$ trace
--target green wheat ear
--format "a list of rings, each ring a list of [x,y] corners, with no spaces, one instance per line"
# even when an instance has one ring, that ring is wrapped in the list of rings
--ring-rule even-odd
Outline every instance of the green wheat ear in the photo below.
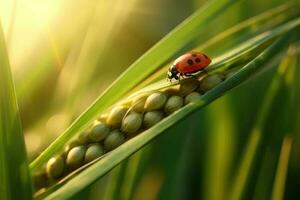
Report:
[[[69,197],[75,192],[71,185],[77,183],[77,188],[84,188],[85,185],[93,182],[97,177],[101,177],[109,170],[153,139],[165,130],[180,120],[216,99],[229,90],[237,86],[254,75],[275,56],[279,56],[281,51],[285,49],[288,43],[288,36],[283,36],[283,38],[275,42],[242,68],[238,68],[235,72],[229,67],[230,71],[226,71],[222,74],[218,73],[212,74],[205,77],[200,76],[199,81],[192,78],[180,83],[180,87],[176,90],[172,84],[169,88],[162,87],[162,91],[155,90],[147,93],[146,97],[143,95],[143,108],[140,113],[130,109],[137,104],[131,98],[137,95],[131,95],[128,99],[122,102],[128,102],[123,105],[118,104],[110,109],[108,114],[103,114],[108,118],[104,118],[101,127],[111,127],[111,133],[106,134],[97,141],[89,139],[84,145],[76,146],[69,150],[67,157],[65,162],[70,174],[61,181],[55,185],[50,187],[46,192],[39,195],[39,198],[47,196],[48,199],[57,198],[64,198]],[[95,157],[92,163],[85,165],[86,149],[90,145],[100,141],[104,140],[104,150],[106,154]],[[165,111],[171,107],[178,107],[178,111],[173,113],[168,117]],[[85,132],[87,138],[91,134],[99,121]],[[175,101],[176,105],[173,104],[173,97],[183,97],[179,104]],[[53,167],[53,163],[50,159],[47,165]],[[105,129],[101,128],[99,134],[103,135]],[[115,146],[112,148],[108,148],[108,144],[107,140],[109,140],[109,144]],[[76,164],[71,163],[71,157],[76,160]],[[85,176],[86,181],[77,182]],[[168,91],[173,87],[171,95]],[[117,139],[121,136],[122,142]],[[61,171],[60,176],[65,176]],[[116,134],[115,130],[120,130]],[[126,137],[128,141],[124,143]],[[58,187],[63,183],[63,187]],[[120,136],[114,136],[117,134],[121,135]],[[110,139],[113,135],[114,139]],[[185,104],[187,105],[181,108]]]

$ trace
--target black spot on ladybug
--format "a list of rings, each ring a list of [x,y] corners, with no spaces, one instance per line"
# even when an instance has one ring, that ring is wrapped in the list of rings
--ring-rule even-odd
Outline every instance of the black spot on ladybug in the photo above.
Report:
[[[193,53],[192,56],[195,57],[196,57],[196,54]]]
[[[189,65],[193,65],[194,64],[192,60],[190,59],[189,58],[187,62]]]
[[[200,58],[196,58],[195,61],[196,63],[200,63],[201,62]]]
[[[208,58],[204,53],[203,55],[207,60]]]

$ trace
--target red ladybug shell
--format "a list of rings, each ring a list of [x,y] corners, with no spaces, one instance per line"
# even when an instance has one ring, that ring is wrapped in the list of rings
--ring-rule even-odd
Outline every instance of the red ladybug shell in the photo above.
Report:
[[[173,65],[176,66],[177,71],[181,74],[190,74],[195,73],[204,69],[211,63],[211,59],[205,55],[205,54],[193,51],[192,51],[181,56],[175,60]]]

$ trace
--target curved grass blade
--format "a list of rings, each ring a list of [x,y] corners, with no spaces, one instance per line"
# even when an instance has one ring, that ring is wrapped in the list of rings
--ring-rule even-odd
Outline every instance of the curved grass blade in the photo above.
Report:
[[[57,190],[49,194],[45,199],[64,199],[72,197],[76,193],[92,183],[105,174],[125,159],[144,146],[156,137],[173,125],[184,118],[215,100],[219,97],[223,95],[228,91],[244,82],[260,71],[274,56],[278,56],[281,51],[286,48],[288,36],[274,43],[252,61],[245,66],[234,75],[220,84],[220,85],[203,95],[201,100],[183,107],[181,110],[166,118],[156,125],[148,130],[130,140],[105,156],[94,164],[90,166],[79,174],[71,179],[66,183],[61,185]]]
[[[34,171],[44,163],[56,152],[62,148],[66,141],[67,141],[79,131],[86,127],[88,123],[92,121],[98,114],[120,98],[136,85],[164,63],[172,56],[196,37],[197,37],[199,33],[205,29],[204,25],[212,20],[226,10],[230,6],[238,2],[239,1],[225,0],[216,0],[207,4],[188,18],[177,27],[129,67],[117,80],[84,112],[46,149],[41,155],[30,164],[31,171]]]
[[[300,14],[299,9],[300,3],[296,2],[289,2],[285,4],[269,10],[257,16],[248,19],[224,31],[213,37],[199,46],[195,48],[205,52],[212,52],[214,55],[217,49],[218,52],[223,52],[228,49],[228,47],[224,48],[228,42],[233,46],[237,45],[245,41],[254,36],[262,33],[265,31],[274,29],[274,28],[290,21]],[[170,62],[164,67],[160,69],[160,70],[149,77],[144,81],[135,89],[142,88],[152,83],[159,78],[161,78],[160,74],[165,72],[170,65]],[[242,34],[242,39],[239,38]],[[220,49],[223,51],[219,51]]]
[[[270,31],[265,32],[257,36],[252,38],[233,49],[227,53],[218,57],[214,59],[212,64],[207,68],[207,72],[214,72],[222,70],[226,68],[232,68],[243,64],[248,62],[255,57],[265,49],[275,38],[296,27],[300,24],[300,17],[293,20]],[[140,92],[147,92],[164,88],[170,86],[170,83],[165,81],[159,81],[142,89]],[[201,71],[199,75],[204,74]],[[174,82],[173,85],[178,84]]]
[[[26,154],[25,146],[19,113],[11,72],[3,34],[0,23],[0,78],[1,82],[0,89],[0,184],[0,199],[32,199],[32,188],[31,181]]]

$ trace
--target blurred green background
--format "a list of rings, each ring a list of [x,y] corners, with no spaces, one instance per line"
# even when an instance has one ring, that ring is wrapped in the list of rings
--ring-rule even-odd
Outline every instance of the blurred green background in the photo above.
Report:
[[[205,1],[193,0],[88,0],[1,0],[0,5],[0,15],[6,38],[18,98],[28,154],[31,161],[52,141],[106,88],[132,63],[177,25],[201,6]],[[235,174],[249,135],[256,120],[261,105],[272,79],[275,69],[264,72],[254,79],[238,88],[181,122],[161,137],[134,155],[127,161],[116,168],[91,187],[77,195],[77,199],[110,199],[223,199],[225,192],[229,190]],[[214,24],[207,27],[207,31],[199,39],[200,43],[235,24],[285,2],[284,0],[244,0],[229,8],[224,15],[216,19]],[[260,152],[262,157],[258,159],[251,175],[253,182],[246,190],[246,199],[264,199],[272,180],[268,179],[269,164],[273,161],[267,152],[275,150],[271,148]],[[300,133],[299,114],[295,114],[296,128],[297,133],[294,141],[286,183],[285,199],[300,199],[300,194],[297,190],[300,184]],[[217,49],[207,53],[214,57],[220,53]],[[293,111],[299,113],[299,109]]]

